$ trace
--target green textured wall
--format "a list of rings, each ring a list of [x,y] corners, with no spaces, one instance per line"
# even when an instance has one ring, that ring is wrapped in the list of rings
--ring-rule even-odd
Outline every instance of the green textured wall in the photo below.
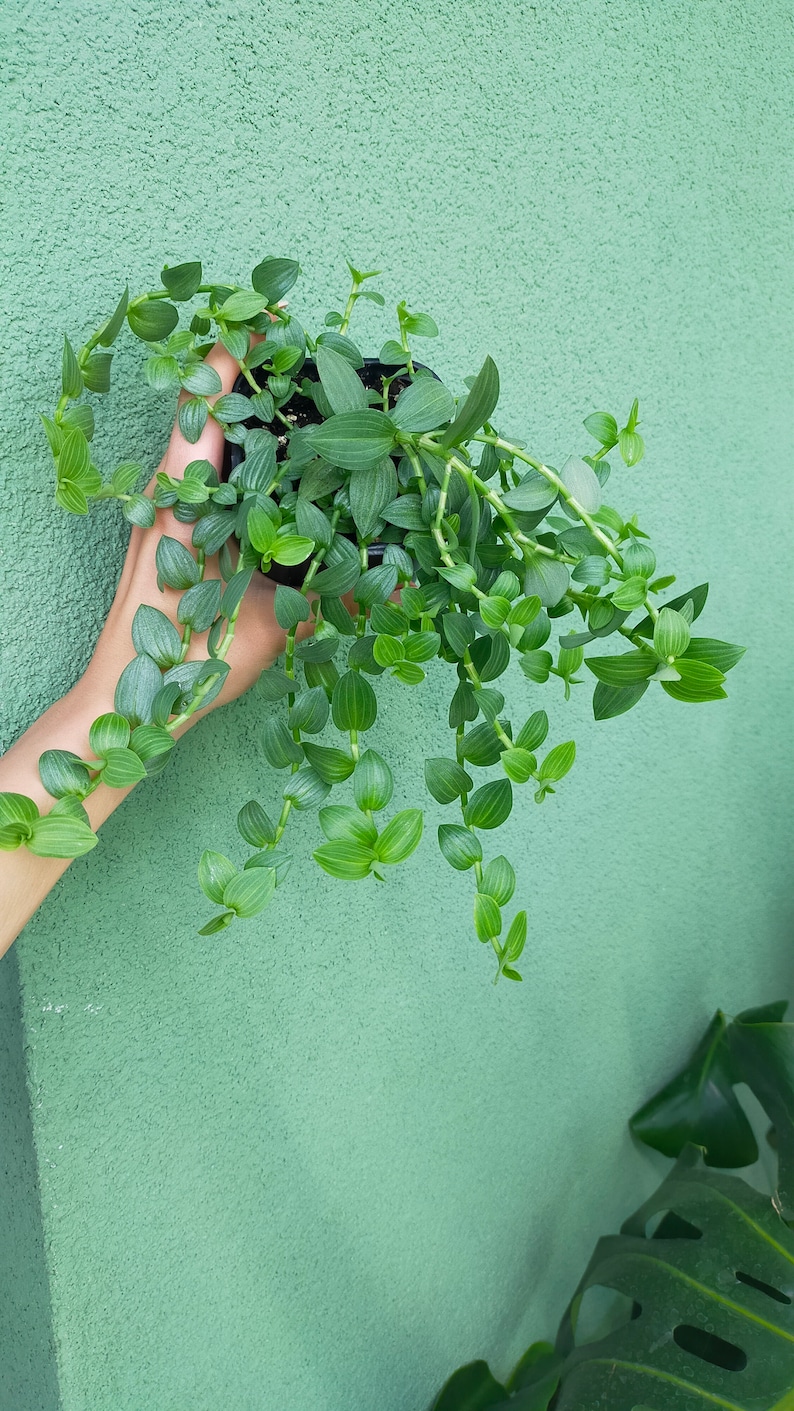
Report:
[[[22,1030],[11,1040],[2,1161],[17,1206],[3,1285],[2,1411],[50,1411],[53,1372],[43,1351],[34,1383],[30,1350],[54,1340],[61,1411],[419,1411],[457,1363],[484,1354],[502,1372],[532,1337],[551,1333],[599,1231],[615,1225],[654,1177],[624,1135],[627,1114],[668,1073],[717,1003],[734,1009],[790,991],[791,734],[783,598],[791,535],[791,5],[781,0],[749,6],[722,0],[401,3],[227,0],[64,0],[50,7],[5,0],[2,33],[6,215],[0,259],[6,304],[3,441],[10,500],[3,616],[5,738],[11,739],[80,674],[113,593],[126,533],[108,506],[84,523],[57,512],[35,411],[52,397],[62,329],[78,335],[108,314],[125,280],[142,289],[167,261],[196,258],[241,280],[264,252],[298,257],[306,272],[292,299],[309,326],[345,292],[344,258],[384,270],[383,293],[432,313],[443,330],[432,363],[457,391],[490,351],[503,374],[502,425],[552,460],[587,446],[580,420],[596,406],[622,410],[639,394],[649,452],[640,469],[616,472],[616,500],[639,515],[683,588],[710,576],[706,632],[753,645],[724,704],[687,708],[654,693],[630,716],[596,727],[584,689],[569,704],[514,679],[514,699],[554,702],[559,731],[580,741],[579,762],[555,800],[506,828],[532,918],[523,986],[490,986],[490,968],[469,932],[467,888],[427,843],[387,888],[335,884],[307,864],[264,917],[218,940],[195,936],[206,911],[194,879],[202,846],[234,850],[233,816],[250,794],[272,799],[278,786],[255,752],[263,705],[246,698],[197,727],[165,774],[141,787],[103,829],[100,849],[72,867],[0,968],[14,1026],[17,962]],[[101,455],[157,460],[172,410],[143,387],[136,350],[119,353],[116,389],[102,408]],[[383,717],[391,751],[408,759],[406,791],[420,780],[407,694],[393,690]],[[445,738],[441,692],[425,691],[422,733],[438,753]],[[387,327],[372,307],[353,329],[374,353]],[[295,829],[308,853],[312,821]]]

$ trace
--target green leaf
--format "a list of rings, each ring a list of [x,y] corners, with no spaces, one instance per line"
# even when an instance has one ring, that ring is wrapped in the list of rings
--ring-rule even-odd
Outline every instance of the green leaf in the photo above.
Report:
[[[516,740],[516,747],[533,752],[543,743],[547,736],[549,727],[548,715],[543,709],[533,713],[520,731]]]
[[[395,445],[395,425],[383,412],[370,408],[365,410],[335,414],[308,432],[306,438],[314,451],[332,464],[351,470],[372,469]]]
[[[119,465],[113,473],[111,482],[114,493],[119,494],[125,494],[132,490],[136,482],[142,474],[142,468],[138,463],[126,462]]]
[[[394,501],[397,491],[397,476],[394,463],[390,456],[384,456],[371,468],[353,470],[350,477],[349,490],[351,513],[362,538],[368,539],[381,523],[381,511]],[[351,373],[357,381],[356,373]]]
[[[153,659],[159,667],[166,669],[179,661],[182,649],[182,641],[179,633],[168,617],[162,611],[145,604],[138,607],[133,620],[131,632],[133,643],[138,654],[145,654]]]
[[[506,747],[496,732],[493,723],[487,721],[476,726],[464,735],[460,752],[465,760],[479,767],[488,767],[498,762],[502,752]]]
[[[685,652],[690,642],[689,622],[677,611],[668,607],[662,607],[654,628],[653,639],[654,648],[659,658],[664,661],[671,661]]]
[[[191,397],[179,406],[177,416],[179,428],[184,438],[191,444],[195,444],[199,439],[207,422],[209,413],[207,403],[202,398]]]
[[[616,419],[611,415],[604,412],[597,412],[588,416],[583,423],[588,432],[608,450],[618,443],[618,429]]]
[[[100,345],[106,347],[111,346],[115,340],[122,326],[127,310],[129,298],[128,288],[125,289],[111,318],[104,324],[98,340]]]
[[[102,782],[113,788],[129,788],[146,776],[146,772],[143,761],[131,749],[123,748],[109,748],[104,753],[104,765],[102,769]]]
[[[223,421],[229,423],[245,420],[251,415],[250,399],[243,394],[231,392],[218,398],[213,407],[214,414]]]
[[[163,285],[168,291],[172,299],[178,302],[190,300],[197,292],[202,279],[202,266],[200,262],[188,262],[169,268],[166,264],[161,273],[161,278]]]
[[[189,392],[196,395],[208,396],[220,393],[222,386],[222,382],[220,376],[215,368],[204,362],[188,364],[181,376],[182,386]],[[246,415],[250,414],[250,409],[246,406]]]
[[[706,663],[687,658],[679,658],[674,665],[680,676],[680,680],[674,681],[662,680],[661,684],[666,693],[678,700],[692,703],[716,700],[725,698],[727,693],[722,689],[722,683],[725,679],[723,673]]]
[[[631,432],[624,428],[619,434],[619,448],[621,456],[627,466],[631,467],[637,464],[643,457],[645,448],[643,439],[639,433]]]
[[[539,776],[540,782],[561,780],[571,769],[575,760],[576,750],[575,742],[569,741],[555,746],[545,757],[540,767]]]
[[[607,1405],[619,1411],[649,1406],[671,1411],[689,1411],[693,1407],[766,1408],[791,1387],[794,1304],[790,1303],[794,1239],[768,1199],[740,1179],[702,1168],[691,1147],[651,1198],[623,1225],[623,1234],[600,1240],[561,1327],[556,1346],[565,1357],[559,1411]],[[574,1345],[575,1314],[587,1289],[605,1286],[628,1296],[634,1305],[632,1317],[597,1340]],[[653,1238],[645,1238],[647,1226],[672,1211],[678,1222],[663,1221]],[[680,1220],[699,1231],[699,1238],[678,1234]],[[737,1360],[725,1363],[726,1352]]]
[[[368,407],[367,395],[363,383],[347,358],[326,345],[317,345],[315,361],[322,386],[334,414],[364,410]]]
[[[190,627],[195,633],[202,633],[208,630],[219,613],[221,596],[221,584],[219,579],[208,579],[193,585],[181,596],[177,610],[177,616],[180,623]]]
[[[485,626],[494,629],[499,628],[506,620],[511,609],[511,603],[507,597],[489,596],[479,600],[478,606],[480,615]]]
[[[332,841],[321,845],[314,851],[313,857],[324,871],[333,877],[343,880],[358,880],[367,876],[375,859],[375,854],[372,848],[351,842],[341,841]]]
[[[78,361],[68,337],[64,336],[64,342],[62,358],[62,393],[69,398],[79,397],[83,389],[83,380]]]
[[[420,809],[407,809],[397,813],[380,834],[375,849],[378,860],[385,864],[394,865],[402,862],[413,853],[421,840],[423,829],[423,816]]]
[[[450,703],[448,719],[450,727],[454,729],[477,718],[479,711],[475,693],[470,683],[461,681],[456,688]]]
[[[227,928],[235,918],[235,912],[228,911],[216,916],[198,931],[199,935],[206,936],[218,933],[222,930]]]
[[[151,343],[159,342],[168,337],[177,325],[179,320],[179,312],[173,304],[162,300],[149,300],[145,298],[141,302],[135,301],[127,308],[127,319],[132,332],[143,341]]]
[[[340,561],[319,574],[313,581],[312,587],[323,599],[339,597],[347,593],[355,586],[361,573],[360,563],[354,549],[353,555],[347,555]],[[339,541],[334,543],[334,550]],[[353,545],[348,546],[353,549]]]
[[[479,887],[480,892],[493,898],[499,906],[504,906],[509,902],[515,890],[516,880],[514,869],[506,857],[499,855],[490,862],[484,870]]]
[[[487,942],[499,935],[501,931],[502,923],[500,908],[492,896],[476,892],[474,899],[474,924],[478,938],[483,942]]]
[[[384,667],[394,666],[398,662],[403,660],[405,656],[405,649],[403,641],[385,634],[376,635],[372,649],[375,662]]]
[[[617,688],[599,682],[595,689],[593,699],[593,712],[595,720],[608,720],[626,712],[635,706],[645,693],[650,683],[649,680],[642,680]]]
[[[291,802],[294,808],[301,810],[307,810],[317,807],[323,803],[330,793],[331,786],[326,782],[310,766],[306,765],[289,776],[283,790],[283,797]]]
[[[728,1030],[727,1039],[734,1082],[743,1082],[750,1088],[773,1124],[778,1158],[778,1178],[775,1205],[789,1225],[794,1219],[794,1050],[794,1024],[783,1021],[787,1006],[786,1000],[781,1002],[743,1011],[737,1015]],[[794,1289],[788,1288],[787,1292],[794,1295]]]
[[[374,844],[377,837],[377,830],[373,822],[356,808],[342,805],[331,805],[320,810],[319,821],[322,829],[329,841],[337,841],[352,842],[369,847]]]
[[[39,758],[38,765],[39,776],[44,787],[51,796],[58,799],[71,794],[83,799],[90,790],[91,780],[88,770],[81,762],[78,756],[70,751],[53,749],[44,752]]]
[[[114,702],[115,711],[126,718],[133,726],[144,723],[150,723],[153,701],[162,684],[162,679],[160,671],[154,660],[146,654],[140,653],[124,669],[116,686]]]
[[[298,536],[310,539],[318,546],[329,549],[335,535],[327,515],[314,504],[307,500],[299,498],[295,507],[295,523]]]
[[[521,591],[520,580],[512,570],[506,569],[501,572],[489,590],[489,595],[493,597],[504,597],[511,601],[511,615],[513,611],[512,600],[518,598]],[[540,609],[539,599],[522,600],[528,604],[537,604],[531,614],[533,618]],[[512,621],[519,621],[516,617]]]
[[[442,567],[438,569],[439,576],[445,579],[455,589],[462,592],[467,592],[475,585],[477,576],[475,568],[468,564],[461,564],[451,567]]]
[[[578,562],[571,575],[574,581],[588,585],[601,587],[606,585],[610,580],[610,569],[607,559],[600,555],[594,554],[586,556]],[[584,634],[589,638],[590,634]]]
[[[0,825],[4,826],[18,824],[25,826],[31,825],[39,816],[39,810],[33,800],[24,795],[12,792],[0,792]]]
[[[220,617],[228,619],[235,614],[251,582],[253,574],[253,568],[237,570],[229,579],[221,598],[219,613]]]
[[[294,285],[301,271],[298,262],[282,258],[269,257],[258,263],[251,276],[251,282],[254,288],[267,299],[267,305],[276,305]]]
[[[454,414],[454,399],[450,391],[437,379],[423,376],[418,378],[401,392],[391,412],[392,420],[400,430],[413,434],[427,432],[441,427]]]
[[[203,550],[208,555],[216,554],[235,530],[236,515],[233,511],[220,509],[206,514],[198,520],[193,531],[192,540],[194,546]]]
[[[78,428],[73,428],[64,435],[60,453],[58,459],[58,478],[71,481],[78,484],[88,475],[90,467],[90,451],[88,442],[83,432]]]
[[[426,527],[422,515],[422,501],[420,495],[410,494],[403,494],[385,504],[379,512],[379,516],[388,523],[409,530],[423,531]]]
[[[260,293],[246,290],[240,290],[230,295],[222,305],[219,311],[219,317],[225,321],[240,323],[249,322],[265,309],[268,301],[266,296]]]
[[[413,686],[420,684],[425,678],[425,673],[417,663],[404,659],[396,664],[392,669],[391,675],[406,685]]]
[[[560,477],[569,494],[580,508],[588,514],[595,514],[601,506],[601,485],[593,469],[582,460],[576,457],[570,457],[565,463],[560,472]]]
[[[439,846],[443,855],[453,868],[460,871],[466,870],[482,859],[482,849],[479,839],[468,827],[454,824],[441,824],[438,829]]]
[[[524,584],[524,592],[526,596],[537,596],[544,607],[554,607],[560,602],[569,585],[569,575],[567,567],[563,564],[538,554],[530,554],[526,561]]]
[[[222,904],[225,889],[237,874],[237,868],[226,856],[213,851],[205,850],[200,859],[198,869],[198,878],[201,889],[210,900],[218,904]]]
[[[462,658],[465,652],[474,640],[476,634],[474,626],[470,618],[462,613],[448,613],[441,618],[441,623],[444,639],[455,655]]]
[[[656,556],[652,548],[646,542],[634,540],[629,543],[623,551],[624,568],[630,574],[640,575],[648,579],[652,578],[656,568]]]
[[[348,754],[338,748],[321,746],[309,741],[304,741],[303,748],[306,758],[321,778],[331,785],[345,781],[354,772],[355,762]]]
[[[158,760],[163,756],[169,754],[176,742],[170,733],[157,723],[137,726],[130,737],[129,748],[145,763],[154,760]]]
[[[360,576],[353,592],[353,598],[360,606],[367,607],[386,602],[397,586],[398,572],[394,565],[383,564],[367,570]]]
[[[398,366],[405,365],[410,354],[403,349],[402,345],[395,340],[387,340],[381,348],[378,357],[380,362],[387,366]]]
[[[223,895],[223,904],[241,918],[250,918],[260,913],[272,899],[276,884],[276,874],[273,869],[264,867],[239,872],[227,883]]]
[[[329,713],[329,700],[324,688],[319,685],[299,693],[289,714],[289,726],[291,730],[301,730],[311,734],[319,733],[325,726]]]
[[[308,621],[311,614],[311,610],[307,598],[295,589],[284,585],[277,585],[274,602],[274,610],[277,622],[286,631],[290,631],[300,623]]]
[[[296,535],[288,534],[278,534],[269,551],[270,555],[274,561],[280,564],[290,566],[300,564],[306,561],[313,552],[315,547],[313,540]]]
[[[102,394],[107,393],[110,389],[110,373],[113,354],[93,352],[87,359],[82,370],[83,380],[87,390]]]
[[[630,611],[644,604],[648,590],[647,580],[643,576],[634,575],[629,577],[616,588],[612,594],[612,599],[614,606],[620,609]]]
[[[313,636],[297,643],[295,650],[295,657],[304,663],[318,665],[329,662],[337,653],[340,643],[339,635],[337,631],[330,623],[320,621],[317,625]]]
[[[338,729],[345,731],[353,730],[362,731],[369,729],[374,723],[377,713],[377,701],[371,685],[357,672],[349,671],[340,677],[334,688],[332,699],[332,710],[334,723]]]
[[[532,753],[522,748],[517,747],[504,750],[501,756],[501,763],[506,775],[512,782],[520,784],[526,782],[532,777],[536,767],[536,759]]]
[[[629,1123],[632,1133],[647,1145],[670,1157],[678,1157],[689,1142],[706,1149],[706,1164],[720,1168],[743,1167],[753,1164],[758,1158],[758,1147],[750,1124],[734,1092],[730,1057],[725,1039],[728,1024],[723,1013],[718,1010],[686,1067],[632,1116]]]
[[[382,756],[372,749],[368,749],[361,756],[355,766],[353,777],[353,791],[358,808],[363,811],[377,811],[384,808],[392,797],[394,785],[392,771]]]
[[[294,764],[300,764],[303,759],[303,752],[301,746],[293,738],[283,719],[275,716],[265,722],[261,738],[263,750],[269,763],[275,768],[286,768]]]
[[[142,493],[133,495],[123,506],[124,517],[131,523],[143,528],[150,528],[156,523],[156,512],[155,505],[149,497]]]
[[[296,690],[296,684],[294,678],[288,677],[281,668],[274,666],[262,672],[258,679],[257,688],[265,700],[272,702],[281,699],[286,695]]]
[[[89,730],[89,747],[95,755],[101,758],[107,749],[115,748],[122,749],[126,748],[129,743],[131,731],[129,721],[118,713],[106,713],[97,718],[92,724]]]
[[[406,660],[413,663],[426,662],[437,657],[441,643],[439,634],[431,631],[411,632],[405,643],[405,656]]]
[[[471,438],[488,421],[498,402],[500,388],[498,370],[492,359],[488,355],[455,419],[445,431],[439,442],[440,446],[445,449],[455,445],[460,445]]]
[[[448,804],[474,789],[473,781],[469,775],[456,761],[443,757],[434,757],[425,761],[424,772],[428,790],[440,804]]]
[[[43,857],[72,858],[82,856],[96,846],[98,839],[88,824],[75,817],[52,813],[35,819],[30,825],[31,831],[26,843],[28,850],[35,855]]]
[[[264,848],[276,842],[276,829],[268,815],[259,803],[255,800],[251,800],[241,808],[237,816],[237,827],[240,834],[249,845],[256,848]]]
[[[531,469],[522,478],[518,484],[502,496],[503,501],[509,508],[524,512],[534,512],[549,508],[553,505],[558,496],[558,488],[538,471]]]
[[[521,669],[528,679],[536,683],[543,683],[548,680],[553,662],[552,654],[544,650],[534,650],[523,653],[520,659]]]
[[[694,620],[701,615],[707,599],[709,585],[704,583],[686,593],[682,594],[666,603],[665,607],[681,612],[687,603],[691,601]],[[653,636],[654,624],[649,614],[637,626],[632,629],[634,633],[638,633],[649,638]]]
[[[520,958],[525,945],[527,934],[527,913],[522,910],[516,914],[509,929],[504,946],[504,955],[507,960],[514,962]]]
[[[488,1411],[492,1408],[497,1411],[508,1401],[508,1393],[505,1387],[494,1379],[485,1361],[475,1361],[458,1369],[446,1383],[432,1407],[432,1411]],[[516,1411],[524,1411],[523,1407],[517,1404]],[[533,1407],[526,1410],[533,1411]]]
[[[476,790],[472,795],[464,811],[465,822],[470,827],[477,827],[485,829],[495,829],[505,822],[512,809],[513,797],[511,784],[508,778],[487,783]]]
[[[707,664],[715,668],[724,675],[745,655],[746,648],[737,646],[714,639],[698,638],[691,638],[684,655],[687,659],[691,658]]]
[[[658,669],[658,661],[649,651],[637,650],[614,656],[587,658],[585,664],[597,678],[609,686],[619,688],[633,683],[646,681]]]
[[[417,313],[413,314],[405,313],[403,317],[403,323],[406,330],[410,335],[429,338],[437,337],[439,333],[436,323],[430,316],[424,313]]]
[[[167,585],[178,590],[184,590],[197,583],[200,578],[200,570],[197,562],[186,546],[179,541],[164,535],[158,540],[155,557],[156,566],[159,578]]]

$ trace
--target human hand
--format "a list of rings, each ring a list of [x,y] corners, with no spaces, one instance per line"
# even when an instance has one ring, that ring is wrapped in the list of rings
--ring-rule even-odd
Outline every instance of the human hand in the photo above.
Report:
[[[94,697],[112,697],[118,678],[135,653],[131,632],[132,622],[139,605],[146,604],[157,608],[182,630],[176,619],[180,592],[167,586],[161,591],[157,583],[156,548],[164,534],[191,548],[193,525],[179,522],[168,509],[157,509],[155,525],[150,528],[133,527],[123,569],[114,600],[81,685]],[[276,622],[273,606],[275,587],[263,574],[256,572],[241,604],[233,641],[226,658],[231,668],[215,701],[178,729],[179,733],[214,708],[244,693],[284,648],[285,635]],[[197,443],[186,442],[175,419],[167,449],[157,470],[180,479],[191,460],[206,459],[220,472],[224,450],[223,428],[210,417]],[[206,362],[219,373],[222,389],[210,402],[231,390],[240,368],[220,342],[207,353]],[[206,634],[193,633],[186,660],[207,660]],[[204,579],[220,578],[217,555],[207,558]],[[151,491],[157,482],[154,476],[146,490]],[[312,628],[306,624],[301,635]]]

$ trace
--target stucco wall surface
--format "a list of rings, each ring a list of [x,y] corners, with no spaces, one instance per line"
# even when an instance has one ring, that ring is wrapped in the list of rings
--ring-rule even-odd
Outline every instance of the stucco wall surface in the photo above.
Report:
[[[73,865],[1,966],[15,1012],[13,964],[18,964],[21,1017],[4,1148],[31,1124],[27,1180],[39,1182],[45,1271],[33,1320],[20,1318],[19,1282],[4,1280],[6,1411],[39,1411],[44,1395],[18,1372],[51,1319],[61,1411],[421,1411],[453,1366],[481,1354],[503,1373],[532,1338],[551,1334],[599,1232],[615,1227],[656,1177],[625,1136],[627,1115],[673,1068],[718,1003],[732,1011],[791,991],[791,745],[788,599],[792,548],[791,5],[779,0],[749,6],[725,0],[459,3],[217,0],[6,2],[2,12],[4,217],[0,254],[6,314],[2,444],[6,472],[2,633],[6,742],[76,680],[91,652],[120,570],[127,529],[108,506],[82,522],[58,511],[36,412],[53,398],[63,329],[77,339],[109,313],[123,285],[149,287],[163,264],[200,257],[215,276],[243,278],[266,252],[300,258],[306,273],[290,297],[309,329],[347,293],[344,259],[385,271],[377,287],[436,318],[443,334],[427,357],[457,392],[490,352],[502,372],[501,424],[552,462],[590,446],[580,422],[596,407],[623,413],[639,395],[648,457],[637,470],[614,469],[610,500],[637,514],[682,589],[710,578],[703,632],[752,646],[720,705],[684,706],[651,692],[632,715],[596,726],[584,686],[571,699],[511,677],[511,699],[550,708],[557,738],[577,738],[578,764],[553,801],[515,813],[504,833],[532,919],[522,986],[490,986],[490,967],[469,932],[470,891],[434,850],[435,809],[424,846],[386,887],[333,884],[308,859],[316,825],[299,821],[293,878],[269,912],[220,939],[195,936],[208,911],[194,880],[202,847],[235,852],[234,814],[250,796],[273,801],[280,786],[257,752],[264,705],[251,695],[196,727],[165,774],[141,786],[103,828],[99,849]],[[173,408],[146,389],[130,336],[117,353],[115,388],[99,409],[102,464],[133,456],[156,465]],[[445,699],[433,682],[421,697],[389,691],[374,744],[404,763],[400,806],[420,789],[420,753],[446,749]],[[352,326],[370,353],[396,326],[372,306]]]

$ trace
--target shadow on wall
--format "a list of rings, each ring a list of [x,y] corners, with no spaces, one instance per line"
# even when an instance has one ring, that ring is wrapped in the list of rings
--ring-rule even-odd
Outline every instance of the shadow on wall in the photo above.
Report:
[[[26,1086],[17,961],[13,949],[0,962],[0,1406],[18,1411],[60,1411],[48,1280],[44,1253],[37,1170]]]

